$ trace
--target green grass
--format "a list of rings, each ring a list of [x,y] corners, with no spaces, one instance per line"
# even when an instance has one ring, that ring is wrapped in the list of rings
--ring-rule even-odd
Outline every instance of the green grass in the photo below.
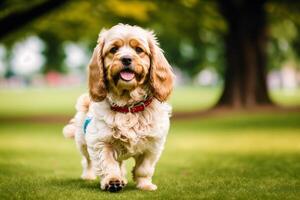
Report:
[[[232,115],[172,122],[171,128],[165,150],[158,164],[154,178],[154,182],[158,185],[159,189],[154,192],[144,192],[136,189],[131,179],[125,190],[116,194],[112,194],[100,191],[98,181],[83,181],[79,179],[81,171],[79,154],[75,147],[74,141],[63,139],[61,132],[62,124],[25,124],[14,122],[4,124],[0,122],[0,199],[133,199],[284,199],[300,199],[300,113],[272,114],[243,114]],[[131,160],[128,164],[129,169],[132,165]]]
[[[154,192],[143,192],[136,189],[129,175],[129,184],[124,191],[115,195],[100,191],[98,181],[83,181],[79,179],[81,171],[80,158],[73,140],[65,140],[60,132],[64,124],[43,124],[25,123],[14,121],[4,123],[0,121],[0,199],[137,199],[300,199],[300,113],[281,113],[275,112],[254,114],[240,113],[195,119],[173,121],[171,127],[165,150],[157,166],[154,181],[160,188]],[[77,96],[84,92],[85,88],[61,89],[42,88],[34,89],[0,90],[0,118],[19,116],[48,115],[74,115],[74,106]],[[216,102],[220,94],[221,90],[217,88],[207,88],[186,87],[175,89],[171,101],[175,111],[188,111],[208,108]],[[280,91],[272,91],[271,96],[276,103],[286,106],[300,105],[300,89],[291,93]],[[128,170],[132,167],[133,163],[130,159],[128,165]]]
[[[20,116],[47,115],[69,115],[74,114],[75,110],[75,106],[76,100],[78,96],[86,91],[84,88],[25,88],[27,89],[0,90],[0,97],[1,95],[0,104],[0,116]]]
[[[81,88],[40,88],[32,89],[34,88],[7,90],[0,90],[0,116],[3,117],[45,115],[72,115],[75,111],[74,107],[77,97],[81,94],[87,91],[86,89],[81,87]],[[186,87],[176,87],[170,101],[175,111],[188,111],[206,109],[214,105],[221,93],[221,88]],[[281,91],[272,91],[271,95],[275,102],[284,106],[291,106],[300,105],[300,89],[291,92]]]
[[[172,104],[174,111],[184,111],[203,110],[208,108],[214,105],[217,101],[219,97],[221,92],[221,88],[199,87],[193,87],[189,86],[191,87],[179,87],[175,88],[170,100],[171,105]]]
[[[275,90],[271,92],[271,97],[277,104],[285,106],[289,106],[300,105],[300,89],[296,89],[298,90]]]

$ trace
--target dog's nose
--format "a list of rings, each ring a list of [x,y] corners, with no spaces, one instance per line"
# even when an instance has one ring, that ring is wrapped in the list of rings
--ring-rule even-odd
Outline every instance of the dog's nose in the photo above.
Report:
[[[121,61],[123,65],[128,66],[131,64],[132,60],[130,56],[123,56],[122,58],[121,56]]]

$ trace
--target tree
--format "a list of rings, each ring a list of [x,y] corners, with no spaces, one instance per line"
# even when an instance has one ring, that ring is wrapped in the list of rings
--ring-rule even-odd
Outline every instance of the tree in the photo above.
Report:
[[[40,15],[38,20],[33,20],[30,24],[28,16],[28,25],[22,28],[22,35],[35,34],[44,39],[48,47],[47,55],[48,59],[55,58],[56,62],[49,61],[45,71],[53,69],[63,71],[60,60],[64,57],[60,50],[64,41],[78,41],[83,42],[92,49],[95,45],[99,31],[103,27],[110,27],[117,23],[124,23],[135,24],[155,30],[168,59],[172,64],[193,77],[204,67],[215,67],[224,80],[224,90],[217,106],[226,106],[239,108],[266,105],[272,105],[268,92],[266,82],[266,74],[268,69],[281,66],[282,62],[293,60],[299,62],[300,42],[300,26],[299,3],[290,0],[282,2],[267,0],[218,0],[214,1],[202,0],[183,1],[179,0],[169,1],[151,0],[138,1],[106,0],[100,1],[89,0],[85,1],[70,1],[67,6],[57,7],[44,16]],[[9,15],[14,15],[15,11],[23,12],[31,10],[35,7],[50,0],[34,0],[27,3],[23,0],[21,11],[15,4],[11,3],[11,8],[7,15],[0,14],[0,23]],[[6,0],[0,3],[1,6],[17,0]],[[18,39],[20,35],[15,34],[12,39]]]
[[[222,14],[228,25],[228,32],[224,39],[225,43],[226,65],[224,81],[224,89],[217,106],[244,107],[251,107],[261,105],[270,105],[272,104],[268,94],[266,79],[266,46],[268,37],[267,34],[266,23],[265,0],[242,0],[238,1],[232,0],[219,0],[219,6]]]
[[[180,0],[166,1],[157,0],[147,1],[129,1],[125,3],[121,0],[115,0],[104,3],[106,14],[105,21],[109,21],[112,25],[120,22],[124,23],[135,24],[155,30],[162,48],[165,52],[167,59],[175,66],[179,68],[184,72],[191,77],[195,77],[200,70],[206,67],[216,67],[219,72],[222,72],[223,62],[223,47],[221,35],[224,31],[226,26],[222,17],[217,11],[215,2],[211,1],[203,0],[184,1]],[[133,15],[132,9],[140,15]],[[122,7],[122,13],[118,6]],[[111,4],[114,2],[113,7]]]
[[[47,59],[45,64],[42,69],[42,73],[47,73],[51,71],[54,71],[62,73],[66,72],[66,69],[64,68],[63,61],[65,57],[65,55],[63,47],[61,40],[58,39],[57,35],[52,33],[53,32],[44,32],[39,34],[40,38],[44,41],[46,45],[45,46],[44,54]]]
[[[16,10],[13,12],[11,12],[7,15],[0,19],[0,27],[4,28],[0,31],[0,39],[17,30],[36,19],[49,12],[58,8],[67,2],[69,0],[48,0],[41,3],[39,3],[28,8],[27,7],[27,3],[23,2],[25,9],[20,10]],[[2,8],[10,7],[9,6],[9,2],[7,1],[1,1]],[[16,4],[18,3],[16,2],[12,2]]]

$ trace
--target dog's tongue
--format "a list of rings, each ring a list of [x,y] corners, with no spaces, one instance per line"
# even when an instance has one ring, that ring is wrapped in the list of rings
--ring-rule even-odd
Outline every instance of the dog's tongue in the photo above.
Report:
[[[132,72],[128,71],[121,71],[120,74],[121,78],[124,80],[128,81],[132,80],[135,76],[136,75]]]

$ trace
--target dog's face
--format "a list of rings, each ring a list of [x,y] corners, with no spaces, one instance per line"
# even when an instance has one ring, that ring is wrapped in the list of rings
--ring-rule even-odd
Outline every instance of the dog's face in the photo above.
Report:
[[[104,65],[106,72],[106,77],[109,84],[110,89],[117,93],[121,95],[125,91],[130,91],[139,86],[144,84],[147,79],[147,77],[150,67],[150,51],[147,40],[144,31],[140,30],[136,28],[124,26],[118,26],[112,28],[106,36],[104,45],[103,50]]]
[[[171,68],[160,49],[153,33],[136,26],[134,26],[119,24],[108,30],[102,30],[99,36],[98,43],[94,51],[89,67],[89,88],[91,98],[95,101],[102,101],[106,96],[108,92],[112,92],[116,95],[121,96],[129,93],[133,91],[137,88],[146,88],[142,86],[148,85],[153,96],[160,101],[165,101],[171,92],[173,85],[173,74]]]

